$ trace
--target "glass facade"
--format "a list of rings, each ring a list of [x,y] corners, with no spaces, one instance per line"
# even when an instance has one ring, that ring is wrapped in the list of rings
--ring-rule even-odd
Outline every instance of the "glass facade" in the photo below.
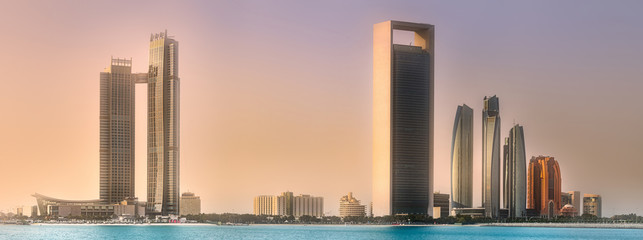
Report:
[[[548,216],[550,217],[557,216],[561,207],[561,175],[558,163],[553,157],[543,156],[532,157],[529,165],[527,181],[527,208],[536,210],[543,216]]]
[[[178,76],[178,42],[167,36],[166,32],[152,35],[150,41],[148,84],[148,185],[147,207],[148,211],[164,215],[173,214],[179,215],[179,144],[179,100],[180,80]]]
[[[425,214],[429,211],[429,191],[429,123],[429,108],[431,104],[429,98],[430,76],[429,67],[430,55],[418,46],[394,45],[393,75],[391,85],[391,118],[392,182],[392,210],[394,214],[410,213]]]
[[[510,131],[504,147],[504,162],[503,166],[504,172],[503,176],[504,182],[504,192],[503,196],[504,204],[504,208],[508,209],[508,217],[512,218],[521,217],[526,215],[526,158],[523,126],[515,125]]]
[[[484,97],[484,108],[482,113],[483,121],[482,127],[483,135],[482,148],[483,152],[482,161],[483,161],[482,170],[482,204],[485,211],[485,216],[493,218],[498,217],[500,205],[500,128],[501,120],[499,114],[499,101],[497,97]]]
[[[473,110],[466,105],[458,106],[455,117],[453,132],[451,155],[451,195],[452,199],[450,208],[471,208],[473,205],[473,122]]]
[[[100,198],[103,203],[114,204],[128,198],[133,198],[135,194],[134,129],[135,121],[134,107],[135,89],[131,71],[131,59],[111,59],[110,67],[105,72],[101,72],[100,77],[100,156]]]

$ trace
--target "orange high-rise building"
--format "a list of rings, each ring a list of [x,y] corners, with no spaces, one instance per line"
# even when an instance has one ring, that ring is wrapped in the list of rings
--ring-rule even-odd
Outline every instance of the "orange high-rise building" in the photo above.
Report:
[[[553,217],[558,215],[561,208],[561,175],[558,163],[553,157],[545,156],[540,156],[536,157],[532,157],[529,164],[527,183],[528,187],[527,196],[527,209],[535,209],[543,216]]]

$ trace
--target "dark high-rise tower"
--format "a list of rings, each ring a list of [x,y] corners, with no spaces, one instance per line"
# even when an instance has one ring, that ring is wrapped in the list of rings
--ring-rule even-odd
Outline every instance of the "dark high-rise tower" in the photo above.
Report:
[[[147,203],[148,211],[164,215],[173,214],[179,215],[179,197],[180,133],[179,129],[180,85],[178,70],[178,42],[164,33],[152,34],[150,41],[148,82],[148,152],[148,174]]]
[[[500,205],[500,138],[500,128],[499,101],[497,97],[484,97],[484,108],[482,114],[482,128],[483,134],[482,148],[483,154],[482,158],[483,162],[482,167],[482,205],[485,210],[485,217],[489,217],[493,218],[498,217]]]
[[[434,25],[394,21],[388,21],[374,25],[374,34],[373,135],[373,206],[375,215],[415,214],[425,214],[432,215],[433,197],[433,140],[434,46]],[[415,33],[414,45],[401,45],[393,44],[393,30],[411,31]]]

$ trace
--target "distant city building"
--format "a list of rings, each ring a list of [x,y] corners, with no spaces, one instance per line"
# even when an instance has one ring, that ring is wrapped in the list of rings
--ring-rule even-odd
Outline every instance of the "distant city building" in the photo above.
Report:
[[[374,214],[378,216],[402,214],[423,214],[432,215],[433,195],[434,97],[434,25],[395,21],[386,21],[374,25],[373,56],[373,200]],[[414,45],[403,45],[393,44],[393,30],[411,31],[415,33]]]
[[[451,208],[470,208],[473,204],[473,117],[473,110],[465,104],[457,108],[454,124],[452,140],[451,159]]]
[[[19,216],[23,216],[23,207],[17,207],[16,210],[16,215]]]
[[[272,203],[274,196],[265,195],[261,195],[254,198],[254,214],[257,215],[273,215],[272,206],[273,208],[273,203]]]
[[[484,217],[485,215],[485,208],[453,208],[452,211],[451,215],[454,216],[460,215],[464,216],[479,217]]]
[[[192,215],[197,215],[201,214],[201,201],[200,197],[191,192],[184,192],[181,197],[180,200],[180,214],[181,216]]]
[[[152,34],[150,38],[149,58],[148,87],[147,102],[148,106],[147,137],[147,206],[148,210],[154,214],[169,215],[178,215],[180,210],[180,199],[179,195],[180,177],[180,123],[179,119],[180,109],[180,82],[178,64],[178,41],[167,35],[167,31],[157,34]]]
[[[131,59],[112,58],[110,66],[105,71],[100,73],[100,177],[100,198],[104,204],[116,204],[125,199],[135,197],[135,141],[134,137],[135,117],[135,84],[131,69],[132,63]]]
[[[530,161],[528,173],[528,182],[527,205],[528,208],[535,209],[539,212],[541,216],[553,217],[559,215],[559,211],[561,208],[561,175],[558,163],[553,157],[543,156],[532,157]]]
[[[500,135],[501,119],[499,113],[499,99],[495,96],[484,98],[484,108],[482,114],[482,130],[483,132],[482,147],[483,154],[482,159],[482,207],[485,208],[485,217],[495,218],[499,216],[500,202],[500,156],[501,152],[500,145]]]
[[[433,218],[438,218],[445,217],[449,216],[449,209],[450,199],[449,194],[434,193],[433,195],[433,199],[434,205],[433,204],[434,212]],[[438,215],[435,215],[436,207],[438,212]]]
[[[561,205],[566,206],[564,205],[571,204],[572,204],[571,196],[572,195],[566,192],[561,192]]]
[[[323,217],[323,197],[316,197],[309,195],[300,195],[293,198],[293,214],[295,217],[306,216]]]
[[[567,204],[563,206],[563,207],[560,211],[560,215],[562,216],[569,217],[573,217],[578,216],[578,209],[577,209],[571,204]]]
[[[294,197],[292,192],[286,191],[288,192],[284,192],[280,195],[276,196],[273,197],[272,205],[273,203],[272,210],[272,215],[281,216],[292,216],[293,214],[293,201]]]
[[[38,207],[39,206],[35,205],[31,207],[31,216],[32,218],[35,217],[39,216],[38,211]]]
[[[574,216],[579,216],[583,214],[581,212],[583,208],[582,203],[582,199],[580,191],[569,191],[568,193],[570,194],[571,198],[571,203],[577,211],[577,215]]]
[[[361,205],[361,202],[357,199],[353,197],[352,192],[349,192],[348,195],[341,197],[339,203],[340,203],[339,212],[339,216],[342,217],[347,217],[356,216],[360,217],[366,215],[366,207],[365,205]]]
[[[526,157],[524,135],[523,127],[519,125],[515,125],[510,131],[504,146],[504,162],[503,166],[504,172],[503,176],[504,184],[504,208],[508,210],[507,217],[512,218],[518,218],[526,215]]]
[[[596,194],[584,194],[583,201],[583,214],[590,214],[596,216],[600,218],[602,217],[602,203],[601,196]]]
[[[37,194],[31,195],[36,198],[40,215],[45,216],[61,217],[74,216],[98,216],[107,217],[115,215],[118,216],[125,216],[136,217],[145,216],[145,204],[139,202],[135,199],[130,199],[124,200],[117,204],[104,204],[101,199],[91,200],[66,200],[53,198],[36,193]]]

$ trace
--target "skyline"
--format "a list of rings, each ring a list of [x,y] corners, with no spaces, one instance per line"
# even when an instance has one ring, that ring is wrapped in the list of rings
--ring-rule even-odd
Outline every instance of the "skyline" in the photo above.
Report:
[[[124,14],[130,25],[114,36],[104,35],[106,23],[66,4],[22,7],[22,11],[3,13],[3,32],[14,37],[0,40],[9,58],[0,60],[8,77],[2,80],[10,91],[0,97],[8,118],[2,119],[3,145],[0,158],[2,169],[23,169],[3,174],[8,179],[21,179],[18,188],[6,180],[0,187],[4,191],[0,209],[33,202],[33,192],[69,199],[96,199],[98,182],[98,72],[108,65],[109,56],[132,58],[134,72],[146,72],[146,39],[150,33],[167,29],[182,40],[182,76],[191,82],[182,88],[182,189],[192,191],[202,196],[204,212],[250,212],[251,196],[282,191],[306,192],[329,199],[326,209],[337,211],[333,204],[347,192],[352,191],[365,203],[371,202],[370,170],[360,174],[359,169],[370,169],[371,50],[372,24],[390,19],[436,24],[436,81],[435,189],[443,193],[450,192],[449,160],[454,108],[464,102],[479,112],[483,95],[497,95],[504,100],[500,112],[506,123],[514,119],[529,129],[526,139],[526,156],[548,155],[555,157],[561,166],[563,191],[577,190],[603,196],[603,216],[633,212],[641,215],[643,211],[636,203],[643,195],[638,189],[641,150],[636,149],[643,133],[637,123],[642,120],[637,95],[643,84],[638,80],[643,34],[636,26],[635,3],[615,14],[615,7],[598,9],[597,2],[587,2],[575,18],[566,15],[577,7],[571,3],[556,4],[560,10],[537,6],[529,11],[521,3],[504,3],[508,9],[517,8],[516,13],[501,12],[496,14],[472,10],[481,5],[473,2],[466,8],[442,3],[416,3],[400,6],[389,4],[365,7],[365,15],[350,16],[349,12],[359,10],[360,2],[320,5],[320,12],[335,10],[335,5],[345,6],[336,19],[328,19],[318,13],[306,18],[303,7],[277,10],[284,5],[231,3],[231,13],[221,12],[221,19],[234,16],[234,12],[253,12],[237,18],[245,30],[215,24],[197,23],[210,18],[199,10],[194,17],[174,23],[166,22],[144,23],[145,17],[137,18],[136,4]],[[85,24],[57,15],[36,16],[36,22],[28,22],[18,13],[70,7],[71,18],[87,17]],[[480,139],[474,136],[474,207],[480,203]],[[136,139],[137,197],[146,196],[140,188],[144,185],[145,150]],[[493,22],[479,30],[478,21],[457,19],[468,14]],[[615,164],[606,182],[600,165],[603,160]],[[137,135],[145,137],[145,122],[136,111]],[[236,187],[224,186],[227,181],[247,178],[272,180],[240,182]],[[329,189],[328,175],[348,184],[335,189]],[[137,109],[143,110],[145,94],[137,87]],[[7,25],[10,19],[24,21],[23,29]],[[480,132],[479,113],[474,111],[474,132]],[[176,6],[180,17],[196,7]],[[274,17],[257,26],[255,15]],[[106,6],[96,14],[106,17],[113,10]],[[554,18],[535,21],[544,11]],[[275,27],[273,35],[261,29],[266,25]],[[316,31],[301,29],[305,25],[320,26]],[[502,18],[510,18],[523,25],[511,25]],[[600,35],[587,25],[602,26]],[[314,172],[300,170],[319,164]],[[500,132],[507,133],[511,124],[505,124]],[[255,166],[261,171],[247,171],[246,166]],[[214,12],[216,7],[205,4],[203,8]],[[413,8],[431,9],[429,15]],[[42,27],[34,23],[50,18]],[[596,21],[593,13],[605,13]],[[257,71],[242,71],[250,65]],[[162,6],[163,11],[170,11],[171,6]],[[281,64],[270,63],[277,57]],[[609,50],[594,46],[610,46]],[[266,119],[258,124],[255,119]]]

